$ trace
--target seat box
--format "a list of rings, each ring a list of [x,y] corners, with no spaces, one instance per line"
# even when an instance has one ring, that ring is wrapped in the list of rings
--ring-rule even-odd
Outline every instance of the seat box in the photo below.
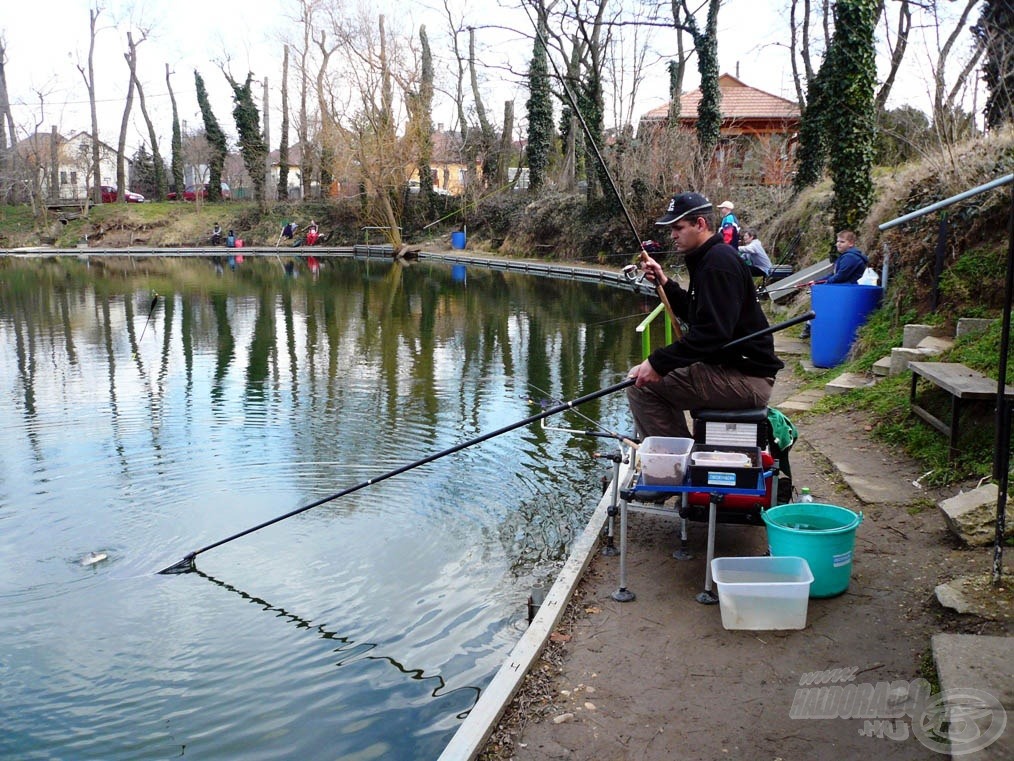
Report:
[[[698,444],[691,453],[689,470],[690,476],[690,484],[694,486],[751,489],[764,488],[760,483],[762,468],[761,451],[759,447],[736,447],[708,444]]]

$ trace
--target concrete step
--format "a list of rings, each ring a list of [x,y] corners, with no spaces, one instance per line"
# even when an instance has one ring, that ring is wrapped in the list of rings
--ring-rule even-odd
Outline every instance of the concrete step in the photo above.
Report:
[[[877,378],[869,375],[858,373],[844,373],[824,385],[827,394],[840,394],[858,388],[870,387],[876,383]]]

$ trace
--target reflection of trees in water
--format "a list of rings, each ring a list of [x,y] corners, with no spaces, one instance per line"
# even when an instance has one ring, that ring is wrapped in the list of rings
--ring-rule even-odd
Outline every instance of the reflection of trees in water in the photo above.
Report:
[[[209,397],[213,409],[225,404],[237,385],[229,383],[230,370],[245,365],[241,404],[263,408],[269,402],[285,401],[306,424],[292,426],[294,456],[308,460],[346,460],[361,444],[356,437],[406,437],[416,457],[482,432],[495,393],[522,397],[535,387],[558,399],[575,398],[617,381],[638,357],[635,321],[614,319],[632,312],[636,295],[607,287],[472,268],[466,283],[454,281],[449,266],[339,260],[326,264],[319,280],[282,278],[270,261],[248,261],[231,276],[218,278],[209,262],[182,265],[174,282],[94,277],[81,264],[61,263],[62,275],[48,265],[32,269],[16,265],[0,274],[1,331],[12,333],[26,419],[36,407],[35,364],[43,358],[81,373],[78,344],[102,346],[114,438],[118,440],[120,398],[127,378],[146,395],[156,444],[163,400],[176,372],[186,378],[188,404],[204,404],[190,395],[196,354],[214,358]],[[530,450],[521,466],[540,477],[559,445],[535,427],[521,432]],[[568,412],[559,417],[574,427],[587,428],[586,418],[599,419],[605,399],[583,405],[580,419]],[[152,320],[161,328],[139,342],[153,286],[162,294]],[[566,443],[585,457],[596,451],[596,441],[578,437]],[[546,539],[535,553],[555,553],[559,531],[547,529]],[[150,340],[159,340],[158,367],[149,370]],[[236,354],[239,335],[246,337],[245,357]],[[355,458],[371,457],[368,449]]]
[[[429,693],[432,698],[445,698],[460,692],[469,702],[468,707],[457,714],[455,718],[464,719],[475,705],[481,692],[480,688],[473,686],[465,686],[448,690],[443,676],[436,674],[427,675],[424,669],[411,668],[390,656],[375,652],[377,645],[373,643],[359,642],[330,630],[321,624],[314,624],[309,620],[292,613],[283,608],[275,606],[263,599],[252,595],[228,583],[195,568],[193,572],[216,585],[233,593],[266,611],[271,612],[274,618],[281,618],[295,625],[298,629],[316,632],[322,638],[338,643],[334,651],[339,657],[334,665],[340,668],[360,659],[373,660],[386,662],[411,679],[427,683],[431,688]]]

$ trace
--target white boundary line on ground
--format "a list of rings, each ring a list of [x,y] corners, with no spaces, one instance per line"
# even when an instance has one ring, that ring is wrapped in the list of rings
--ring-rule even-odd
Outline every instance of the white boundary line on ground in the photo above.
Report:
[[[513,649],[510,655],[484,690],[479,699],[439,757],[438,761],[464,761],[474,759],[483,748],[510,702],[519,689],[525,676],[538,659],[552,632],[557,626],[576,587],[597,549],[600,535],[606,522],[614,488],[610,482],[582,534],[574,544],[568,558],[529,627]],[[620,484],[629,477],[633,463],[621,464],[619,472]]]

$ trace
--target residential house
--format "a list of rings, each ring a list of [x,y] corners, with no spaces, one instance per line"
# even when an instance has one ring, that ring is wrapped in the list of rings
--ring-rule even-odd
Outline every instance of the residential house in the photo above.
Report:
[[[478,159],[471,168],[465,156],[464,145],[460,132],[451,130],[444,130],[441,123],[432,134],[432,151],[430,165],[433,176],[433,187],[442,188],[452,195],[461,194],[469,184],[481,175],[481,163]],[[411,177],[418,180],[418,168],[411,168]]]
[[[740,182],[759,182],[764,184],[781,185],[791,183],[791,173],[801,116],[797,103],[750,86],[727,72],[719,76],[721,121],[719,142],[715,157],[715,170],[720,173],[732,172]],[[702,93],[699,89],[681,95],[678,122],[681,129],[694,130],[696,126]],[[669,103],[642,116],[640,130],[643,137],[669,123]]]
[[[15,149],[22,166],[26,169],[24,179],[32,193],[48,201],[82,201],[90,196],[93,185],[91,169],[92,157],[91,149],[92,141],[90,133],[82,131],[64,139],[53,126],[51,133],[35,133],[17,143]],[[99,140],[99,165],[102,185],[116,186],[116,150]],[[129,176],[131,165],[130,159],[125,159],[125,170]]]

